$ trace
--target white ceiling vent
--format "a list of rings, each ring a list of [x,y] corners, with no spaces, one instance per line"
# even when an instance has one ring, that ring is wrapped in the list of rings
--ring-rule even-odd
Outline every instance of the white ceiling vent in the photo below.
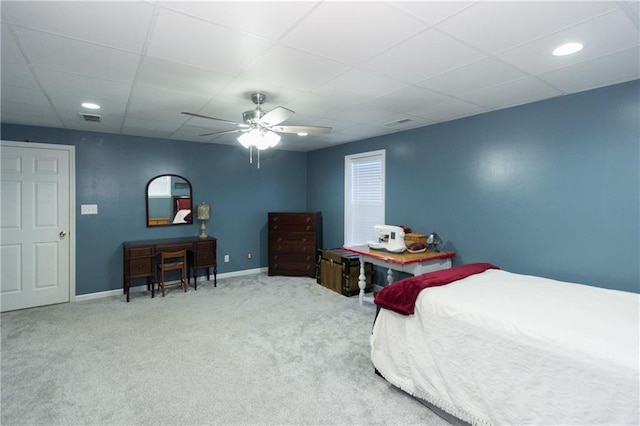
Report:
[[[101,122],[101,116],[96,114],[80,113],[79,114],[83,119],[84,121],[93,122]]]
[[[407,118],[403,118],[405,119],[402,119],[384,124],[385,127],[396,127],[401,126],[408,123],[412,122],[414,120]]]

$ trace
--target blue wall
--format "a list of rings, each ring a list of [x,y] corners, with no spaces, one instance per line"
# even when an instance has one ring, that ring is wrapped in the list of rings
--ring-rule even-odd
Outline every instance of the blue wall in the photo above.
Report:
[[[248,163],[248,152],[241,147],[2,124],[2,139],[75,145],[76,149],[76,283],[77,295],[122,288],[122,241],[199,235],[199,224],[150,228],[145,227],[145,188],[149,179],[163,173],[183,175],[193,185],[193,203],[206,202],[212,204],[212,219],[207,226],[208,233],[218,238],[218,265],[221,273],[267,266],[267,211],[322,211],[325,248],[343,245],[344,155],[385,148],[387,153],[387,222],[407,225],[424,233],[436,230],[445,241],[444,248],[457,251],[456,264],[485,260],[511,271],[600,286],[640,292],[640,81],[614,86],[307,153],[271,150],[263,153],[260,170]],[[80,215],[80,204],[99,204],[99,215]],[[231,255],[231,263],[221,263],[223,254]],[[250,250],[254,259],[245,258]]]
[[[261,154],[261,169],[249,163],[249,152],[240,146],[232,146],[167,140],[12,125],[2,125],[2,140],[8,140],[75,145],[76,156],[76,295],[122,288],[123,261],[122,248],[123,241],[199,235],[199,222],[189,225],[147,228],[145,217],[145,187],[151,178],[164,173],[181,175],[191,182],[193,189],[193,204],[204,202],[211,204],[213,216],[207,224],[207,233],[218,238],[218,273],[263,267],[267,264],[267,248],[266,227],[268,211],[304,211],[306,207],[306,154],[272,150]],[[98,204],[99,215],[80,215],[80,204]],[[224,253],[230,255],[230,263],[222,263]],[[253,259],[247,259],[247,252],[253,252]]]
[[[340,247],[343,243],[344,155],[386,148],[386,222],[392,224],[403,224],[424,233],[436,230],[445,242],[444,248],[458,252],[454,264],[488,261],[510,271],[630,291],[640,292],[640,118],[640,81],[628,83],[503,110],[308,153],[308,209],[323,211],[325,247]]]

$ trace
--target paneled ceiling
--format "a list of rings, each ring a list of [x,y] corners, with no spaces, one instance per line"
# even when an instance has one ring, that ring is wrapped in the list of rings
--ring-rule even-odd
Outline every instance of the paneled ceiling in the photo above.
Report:
[[[280,105],[297,112],[283,124],[333,127],[331,134],[314,136],[283,135],[279,149],[308,151],[455,119],[640,78],[639,1],[603,1],[466,1],[317,1],[197,2],[183,1],[39,2],[2,0],[1,77],[2,122],[212,143],[237,144],[236,135],[201,137],[203,133],[234,129],[230,124],[182,115],[181,110],[242,122],[242,112],[255,108],[248,95],[256,90],[266,93],[265,111]],[[555,47],[569,41],[580,41],[585,48],[574,55],[557,57],[550,54]],[[93,112],[80,106],[85,100],[100,104],[102,109]],[[79,113],[100,114],[100,122],[86,121]]]

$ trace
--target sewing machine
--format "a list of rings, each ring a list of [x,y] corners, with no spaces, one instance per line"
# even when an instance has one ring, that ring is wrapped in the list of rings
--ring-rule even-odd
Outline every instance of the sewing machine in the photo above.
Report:
[[[374,231],[378,241],[374,242],[368,242],[368,246],[373,249],[380,250],[384,250],[395,253],[401,253],[405,251],[406,247],[404,239],[405,235],[403,228],[391,225],[374,225]]]

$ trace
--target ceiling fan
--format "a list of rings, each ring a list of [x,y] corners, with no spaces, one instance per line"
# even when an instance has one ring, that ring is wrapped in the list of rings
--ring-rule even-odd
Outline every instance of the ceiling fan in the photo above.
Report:
[[[201,118],[209,119],[233,125],[238,128],[226,131],[206,133],[199,136],[220,136],[225,134],[240,133],[250,133],[254,131],[253,135],[266,135],[270,132],[281,133],[292,133],[301,135],[312,134],[322,134],[331,133],[332,127],[302,126],[297,126],[279,125],[295,114],[292,110],[279,106],[266,113],[261,106],[266,101],[266,94],[257,92],[251,94],[251,99],[256,106],[255,109],[243,112],[243,123],[239,123],[227,120],[190,112],[181,112],[183,114]],[[259,149],[264,149],[271,146],[262,147],[252,144]],[[247,147],[252,146],[250,143]]]

